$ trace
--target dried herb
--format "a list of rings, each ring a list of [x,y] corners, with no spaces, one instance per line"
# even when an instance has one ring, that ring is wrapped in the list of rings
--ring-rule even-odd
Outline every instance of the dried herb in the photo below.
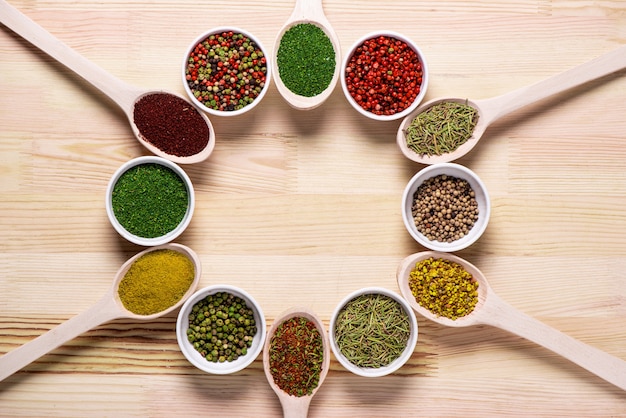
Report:
[[[409,288],[418,303],[438,316],[443,316],[454,320],[472,312],[478,301],[478,282],[474,280],[472,275],[456,262],[439,258],[435,259],[431,257],[417,263],[414,269],[409,274]]]
[[[475,193],[471,186],[466,180],[442,174],[427,179],[419,186],[414,194],[412,208],[412,214],[416,228],[421,233],[430,241],[451,242],[461,239],[470,232],[478,219],[479,213],[478,204],[475,197]]]
[[[247,354],[247,350],[251,347],[254,337],[257,332],[257,326],[252,309],[248,307],[244,300],[228,292],[218,292],[207,296],[199,301],[193,306],[188,318],[189,327],[187,331],[187,339],[194,347],[208,362],[219,362],[234,361]]]
[[[418,154],[424,156],[440,155],[454,151],[471,137],[478,118],[477,110],[466,103],[448,102],[441,102],[422,112],[413,119],[405,131],[406,142],[408,147]]]
[[[402,306],[395,300],[385,295],[377,294],[367,294],[356,297],[346,304],[338,315],[335,327],[335,339],[340,351],[350,362],[359,367],[376,368],[387,366],[399,357],[406,347],[411,333],[409,316]]]
[[[284,85],[295,94],[307,97],[313,97],[323,92],[329,85],[333,77],[336,65],[334,48],[329,38],[322,29],[312,23],[301,23],[288,29],[281,38],[277,54],[277,65],[280,78]]]
[[[277,386],[290,395],[297,397],[311,395],[319,383],[323,361],[323,341],[318,329],[313,322],[304,317],[293,317],[280,324],[270,342],[269,349],[270,372]]]
[[[153,238],[165,235],[175,229],[183,219],[187,211],[188,205],[188,192],[184,181],[171,168],[155,163],[138,164],[124,172],[117,181],[113,188],[112,195],[112,206],[114,215],[121,225],[130,233],[143,238]]]
[[[179,302],[191,285],[195,274],[195,268],[193,263],[186,255],[173,250],[163,249],[149,252],[138,258],[130,267],[121,281],[118,288],[118,294],[124,307],[131,312],[141,315],[151,315],[165,310]]]

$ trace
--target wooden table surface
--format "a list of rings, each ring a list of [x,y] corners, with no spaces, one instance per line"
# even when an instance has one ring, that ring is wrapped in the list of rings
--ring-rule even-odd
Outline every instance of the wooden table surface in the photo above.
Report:
[[[351,291],[367,286],[381,286],[398,292],[395,270],[403,257],[423,250],[403,228],[399,201],[406,182],[422,167],[405,159],[394,142],[399,122],[368,121],[349,106],[339,86],[323,106],[307,113],[289,108],[273,85],[262,103],[251,112],[236,118],[212,118],[217,138],[215,152],[203,163],[184,167],[195,185],[197,205],[191,225],[177,241],[198,252],[204,265],[200,287],[221,283],[239,286],[254,296],[263,307],[268,324],[283,310],[300,304],[313,308],[327,324],[337,303]],[[480,267],[499,296],[520,310],[584,342],[626,360],[626,74],[622,71],[506,117],[487,131],[482,143],[459,162],[473,169],[488,186],[492,202],[492,219],[483,237],[469,249],[456,253]],[[107,290],[120,264],[142,249],[118,237],[106,218],[103,195],[110,176],[124,161],[147,153],[136,141],[122,112],[104,95],[2,25],[0,39],[0,353],[14,349],[91,306]],[[345,50],[367,32],[391,28],[415,40],[426,54],[431,74],[427,99],[445,96],[488,98],[536,82],[626,44],[626,6],[620,1],[591,2],[582,0],[374,1],[324,1],[325,12]],[[343,369],[333,356],[329,375],[310,406],[309,417],[490,416],[626,416],[626,393],[546,349],[493,327],[447,328],[419,318],[419,339],[413,357],[395,374],[380,378],[357,377]],[[197,416],[278,417],[283,412],[263,373],[260,355],[249,368],[230,376],[211,376],[192,367],[179,351],[175,337],[175,313],[154,322],[112,321],[80,336],[0,383],[0,416]],[[294,1],[128,1],[10,0],[12,4],[98,65],[133,85],[184,92],[179,71],[185,48],[198,34],[214,26],[233,25],[253,32],[270,51],[278,31],[293,9]]]

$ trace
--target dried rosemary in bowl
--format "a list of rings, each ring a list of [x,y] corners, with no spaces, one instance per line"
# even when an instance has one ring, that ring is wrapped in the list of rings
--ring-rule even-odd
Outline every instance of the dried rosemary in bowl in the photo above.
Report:
[[[468,104],[448,101],[444,101],[433,106],[422,112],[413,119],[405,131],[406,145],[416,153],[423,156],[440,155],[454,151],[471,137],[478,118],[478,113],[476,109]]]
[[[407,345],[411,334],[411,327],[409,316],[400,303],[388,296],[381,294],[363,294],[349,301],[338,314],[335,326],[335,341],[341,353],[351,363],[359,367],[370,368],[378,368],[387,366],[401,356]]]

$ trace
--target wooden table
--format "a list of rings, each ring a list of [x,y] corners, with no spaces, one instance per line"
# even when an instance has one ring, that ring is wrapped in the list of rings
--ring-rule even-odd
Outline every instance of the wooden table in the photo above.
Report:
[[[196,186],[197,209],[189,229],[177,240],[199,252],[204,266],[200,287],[221,283],[242,287],[261,303],[269,325],[282,310],[298,305],[310,306],[327,324],[335,305],[348,293],[364,286],[381,286],[397,291],[395,268],[406,255],[423,250],[403,228],[399,198],[408,179],[422,167],[403,158],[394,141],[399,122],[380,123],[365,119],[349,106],[339,87],[322,107],[306,113],[289,108],[273,85],[262,103],[250,113],[234,118],[212,118],[218,141],[214,152],[207,162],[184,167]],[[457,254],[479,266],[501,297],[520,310],[584,342],[626,360],[626,78],[622,72],[513,114],[492,127],[479,147],[459,162],[475,170],[489,187],[493,215],[485,235],[473,246]],[[120,110],[102,94],[4,27],[0,28],[0,352],[7,352],[88,308],[107,290],[120,264],[142,249],[120,239],[107,221],[103,195],[110,176],[126,160],[145,154]],[[498,0],[456,2],[393,0],[384,2],[324,1],[325,12],[346,50],[366,32],[393,29],[417,41],[427,56],[431,75],[427,99],[443,96],[490,97],[539,81],[626,43],[626,10],[621,2]],[[393,375],[375,379],[352,376],[333,357],[329,375],[311,404],[310,417],[453,416],[626,416],[626,393],[541,347],[492,327],[446,328],[419,318],[419,341],[410,362]],[[230,376],[210,376],[192,367],[179,351],[175,337],[175,314],[149,324],[116,320],[84,334],[0,383],[0,416],[282,416],[280,405],[264,377],[260,355],[249,368]],[[148,88],[162,88],[183,93],[180,70],[185,48],[203,30],[229,24],[251,31],[271,50],[278,30],[291,13],[293,1],[46,1],[10,0],[15,6],[81,53],[125,81]]]

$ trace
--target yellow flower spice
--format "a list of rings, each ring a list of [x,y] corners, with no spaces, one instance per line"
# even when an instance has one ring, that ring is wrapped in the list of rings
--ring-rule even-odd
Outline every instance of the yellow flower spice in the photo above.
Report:
[[[418,303],[438,316],[443,316],[454,320],[472,312],[478,301],[478,283],[469,272],[465,270],[463,266],[455,262],[439,258],[435,259],[432,257],[416,263],[415,267],[409,274],[409,288]]]
[[[162,249],[149,252],[138,258],[131,266],[119,284],[118,292],[121,302],[127,310],[139,315],[151,315],[166,310],[180,301],[193,282],[195,273],[195,267],[192,261],[185,254],[169,249]]]

